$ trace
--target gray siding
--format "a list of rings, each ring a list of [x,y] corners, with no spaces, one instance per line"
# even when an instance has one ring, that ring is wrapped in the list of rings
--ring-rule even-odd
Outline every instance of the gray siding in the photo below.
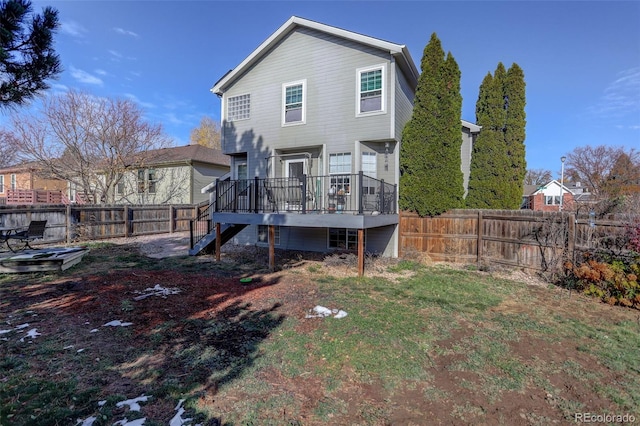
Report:
[[[209,193],[201,194],[201,189],[208,185],[217,178],[225,174],[229,171],[229,167],[200,163],[193,164],[191,171],[192,174],[191,179],[192,184],[191,187],[191,201],[187,201],[190,203],[197,203],[204,202],[209,200]]]
[[[415,92],[414,93],[415,88],[412,88],[403,74],[399,70],[396,72],[395,103],[396,101],[395,110],[395,139],[399,141],[401,140],[403,130],[405,125],[410,119],[412,115]]]
[[[280,227],[280,244],[275,246],[277,249],[310,251],[321,252],[332,252],[328,247],[328,228],[320,228],[285,227]],[[394,255],[395,244],[393,236],[397,225],[378,228],[372,228],[365,230],[365,239],[366,243],[365,252],[369,253],[378,254],[390,257]],[[267,244],[258,243],[257,225],[250,225],[233,238],[232,243],[238,245],[254,245],[267,247]]]
[[[354,152],[355,141],[391,139],[393,131],[400,125],[396,121],[406,119],[410,103],[405,99],[401,100],[404,111],[399,114],[391,114],[392,93],[405,95],[406,88],[400,90],[394,86],[403,87],[403,82],[392,81],[392,75],[401,75],[400,71],[392,73],[392,63],[387,53],[370,48],[323,33],[304,28],[294,32],[284,39],[225,93],[225,98],[249,93],[251,97],[251,118],[225,124],[223,151],[228,154],[252,152],[256,162],[270,155],[272,149],[282,149],[327,144],[327,153],[342,152]],[[386,63],[386,113],[356,118],[357,69]],[[282,127],[282,84],[306,79],[306,124]],[[392,125],[391,120],[395,117],[396,123]]]

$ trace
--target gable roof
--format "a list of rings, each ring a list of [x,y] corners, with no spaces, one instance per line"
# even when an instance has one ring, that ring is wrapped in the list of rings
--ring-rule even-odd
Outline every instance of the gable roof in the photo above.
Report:
[[[163,148],[146,152],[145,157],[149,158],[149,165],[166,165],[178,163],[185,163],[189,164],[196,162],[227,166],[231,165],[229,156],[223,154],[221,150],[209,148],[201,145],[195,144],[168,148]]]
[[[554,185],[565,189],[563,190],[574,195],[574,192],[565,185],[561,185],[557,180],[552,180],[544,184],[538,185],[524,185],[523,192],[524,196],[534,195],[538,193],[544,193],[548,186]]]
[[[481,130],[482,128],[483,127],[470,122],[463,119],[461,121],[463,127],[467,128],[469,129],[471,133],[479,133]]]
[[[236,67],[228,72],[219,80],[215,83],[211,90],[214,94],[222,95],[228,86],[235,82],[243,73],[258,61],[275,45],[281,40],[299,27],[304,27],[317,30],[338,37],[356,42],[386,51],[395,58],[398,64],[406,76],[410,84],[415,87],[417,83],[419,72],[406,46],[386,41],[302,18],[293,16],[277,30]]]

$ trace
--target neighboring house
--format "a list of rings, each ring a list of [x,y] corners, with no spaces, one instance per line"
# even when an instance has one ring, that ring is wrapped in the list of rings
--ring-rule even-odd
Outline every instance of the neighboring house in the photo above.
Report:
[[[14,194],[28,192],[32,192],[35,190],[53,192],[62,194],[66,194],[67,188],[67,183],[62,180],[43,176],[41,169],[36,162],[30,162],[0,169],[0,198],[6,200],[11,191]]]
[[[406,46],[371,37],[297,17],[292,17],[236,67],[217,81],[211,90],[222,99],[222,151],[231,157],[231,179],[211,186],[213,202],[212,222],[224,224],[231,232],[220,241],[232,239],[238,244],[268,244],[268,225],[273,225],[274,244],[278,248],[316,251],[353,250],[357,248],[359,236],[363,236],[366,252],[398,256],[397,186],[399,179],[399,145],[403,128],[411,116],[419,72]],[[480,127],[463,121],[463,165],[467,182],[471,144]],[[214,243],[215,235],[209,234],[190,251],[194,253]]]
[[[543,185],[524,185],[522,209],[528,209],[538,211],[547,211],[551,212],[560,210],[567,211],[574,210],[575,206],[574,194],[571,189],[555,180],[553,180]]]
[[[140,167],[122,174],[118,183],[115,188],[114,201],[118,204],[193,204],[208,201],[208,195],[202,193],[202,189],[213,180],[229,172],[229,157],[225,155],[219,150],[197,145],[187,145],[185,146],[159,149],[145,152],[145,156],[148,160],[141,163]]]

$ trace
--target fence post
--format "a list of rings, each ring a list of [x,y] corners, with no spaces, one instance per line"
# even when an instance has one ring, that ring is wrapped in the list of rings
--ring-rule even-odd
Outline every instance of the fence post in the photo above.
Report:
[[[129,208],[126,204],[124,207],[124,214],[123,212],[124,220],[124,231],[125,237],[129,237]]]
[[[575,257],[575,252],[576,230],[576,216],[574,213],[570,213],[567,218],[568,221],[567,226],[568,231],[567,236],[567,246],[568,252],[566,258],[570,258],[573,264]]]
[[[483,216],[482,211],[478,211],[477,238],[477,262],[479,268],[482,262],[483,252]]]
[[[175,230],[175,210],[173,205],[169,205],[169,233],[173,233]]]
[[[69,244],[71,243],[71,205],[67,203],[66,208],[66,243]]]

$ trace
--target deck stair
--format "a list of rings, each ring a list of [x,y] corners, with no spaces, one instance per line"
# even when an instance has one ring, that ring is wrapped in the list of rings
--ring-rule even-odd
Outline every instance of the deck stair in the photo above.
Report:
[[[206,235],[193,246],[189,251],[189,255],[196,255],[200,253],[215,253],[216,237],[215,231]],[[221,224],[221,239],[220,244],[221,246],[230,240],[247,226],[246,224]]]

